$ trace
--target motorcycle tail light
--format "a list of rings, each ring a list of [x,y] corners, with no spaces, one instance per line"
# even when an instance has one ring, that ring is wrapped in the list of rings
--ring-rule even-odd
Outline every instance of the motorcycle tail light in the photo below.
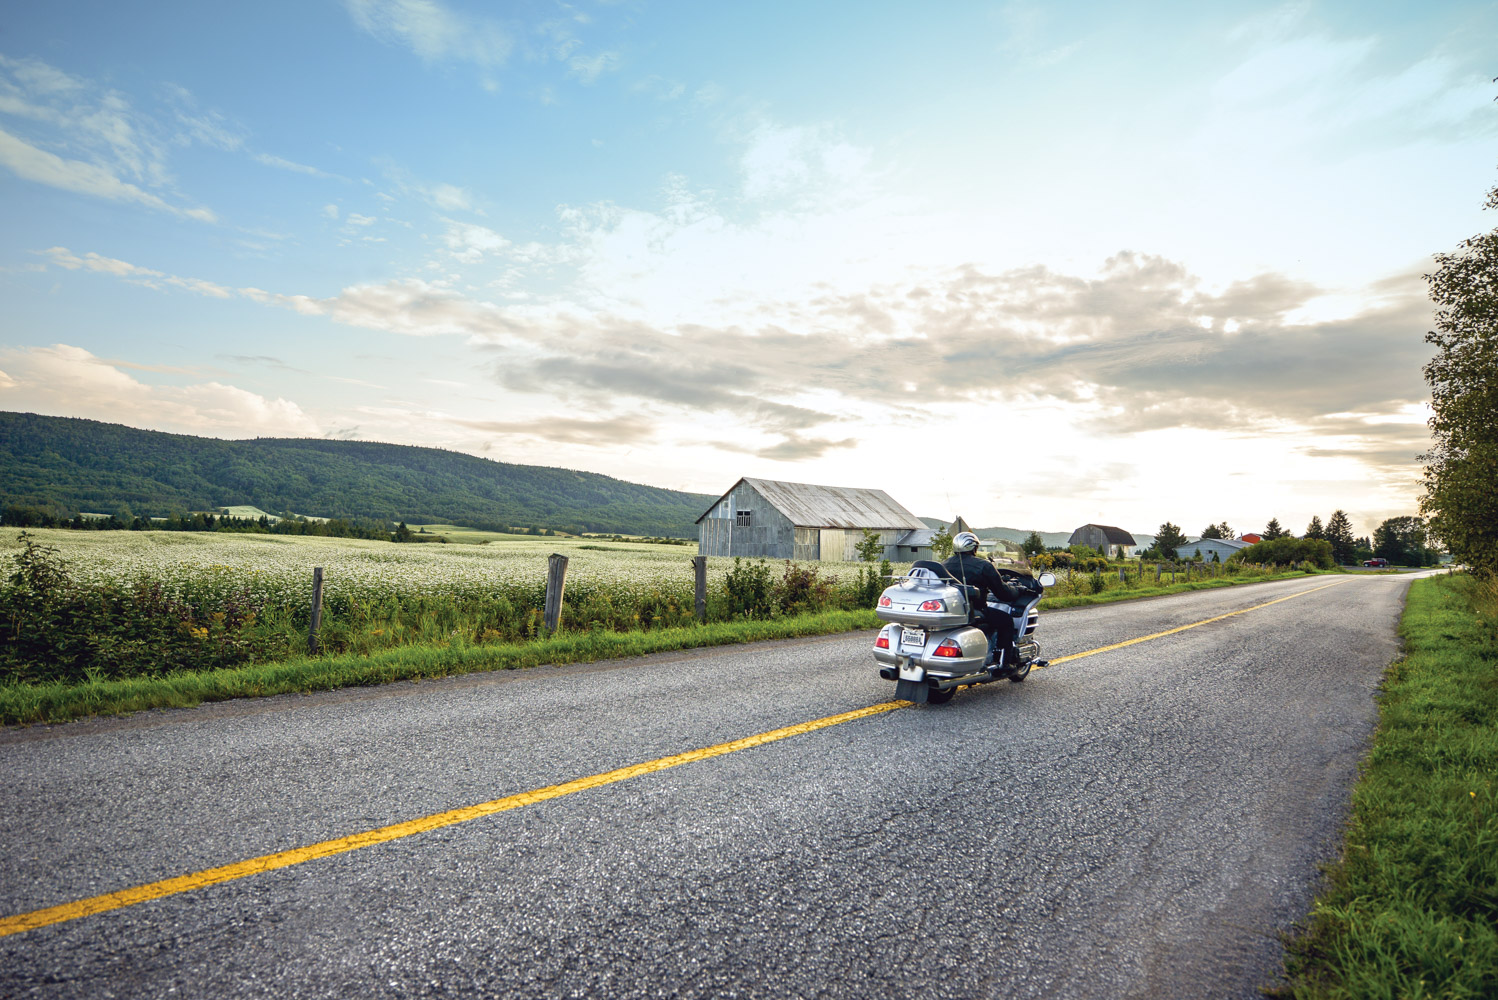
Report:
[[[892,603],[891,599],[887,596],[881,596],[877,604],[881,607],[889,607]]]
[[[946,610],[944,602],[940,600],[927,600],[921,604],[919,610],[925,612],[937,612]]]
[[[880,635],[876,640],[875,647],[881,649],[889,649],[890,645],[889,638],[884,635]]]
[[[958,645],[954,640],[949,639],[942,642],[934,651],[934,655],[939,657],[958,658],[962,657],[962,651]]]

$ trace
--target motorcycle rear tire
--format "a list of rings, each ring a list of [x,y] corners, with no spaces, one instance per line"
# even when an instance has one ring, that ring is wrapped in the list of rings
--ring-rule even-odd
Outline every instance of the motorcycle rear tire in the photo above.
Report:
[[[1031,664],[1029,661],[1023,661],[1015,672],[1008,678],[1011,682],[1016,683],[1024,681],[1030,672]]]
[[[944,691],[933,687],[929,691],[927,702],[930,704],[945,704],[951,701],[956,692],[955,688]]]

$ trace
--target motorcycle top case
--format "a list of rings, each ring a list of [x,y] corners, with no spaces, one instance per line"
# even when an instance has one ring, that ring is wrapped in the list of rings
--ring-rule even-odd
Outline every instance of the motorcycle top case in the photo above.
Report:
[[[876,614],[881,620],[913,627],[933,629],[951,628],[968,624],[968,605],[961,588],[940,582],[921,583],[911,586],[909,581],[886,588],[876,607]]]

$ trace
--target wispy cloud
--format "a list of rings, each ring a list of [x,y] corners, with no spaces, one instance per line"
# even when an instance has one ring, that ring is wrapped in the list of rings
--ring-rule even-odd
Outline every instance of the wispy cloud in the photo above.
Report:
[[[488,421],[457,418],[448,418],[449,423],[472,430],[509,437],[522,437],[562,444],[607,447],[639,444],[649,440],[656,434],[656,425],[650,420],[637,416],[620,416],[603,419],[592,419],[557,416],[547,416],[525,421]]]
[[[217,221],[213,211],[201,207],[185,208],[168,203],[164,199],[118,177],[105,166],[73,159],[67,159],[40,149],[0,129],[0,163],[22,179],[81,194],[112,200],[138,204],[180,216],[206,222]]]
[[[514,46],[510,33],[496,20],[459,13],[434,0],[345,0],[345,7],[359,28],[382,41],[406,47],[424,61],[437,62],[452,60],[472,63],[481,67],[495,67],[505,64]]]

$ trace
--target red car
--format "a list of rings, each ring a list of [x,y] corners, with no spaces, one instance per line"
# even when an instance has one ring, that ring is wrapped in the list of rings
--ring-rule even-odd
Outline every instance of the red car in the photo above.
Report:
[[[1371,568],[1378,568],[1387,567],[1389,564],[1387,560],[1382,558],[1373,558],[1363,562],[1363,566]]]

